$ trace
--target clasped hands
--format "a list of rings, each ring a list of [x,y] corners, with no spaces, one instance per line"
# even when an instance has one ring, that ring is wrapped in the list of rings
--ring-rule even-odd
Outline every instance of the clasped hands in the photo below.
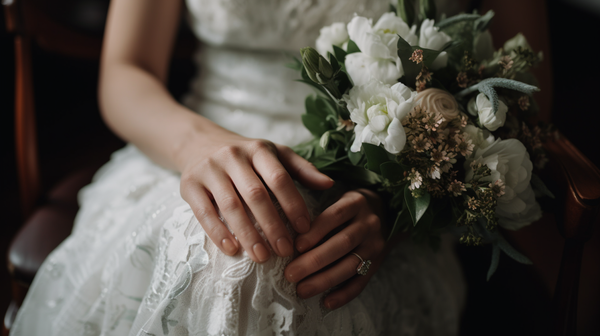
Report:
[[[366,190],[349,191],[314,220],[311,225],[307,207],[293,181],[295,179],[310,189],[323,190],[331,187],[334,182],[311,164],[287,147],[264,140],[248,139],[235,134],[229,134],[214,140],[203,139],[204,145],[187,152],[181,171],[181,195],[189,203],[197,219],[211,239],[222,252],[228,255],[235,255],[240,247],[246,251],[251,259],[257,262],[266,262],[270,256],[268,246],[246,214],[243,201],[255,217],[275,253],[283,258],[294,254],[294,245],[301,254],[287,266],[284,273],[287,280],[296,283],[299,297],[309,298],[343,284],[325,298],[324,303],[329,309],[336,309],[344,305],[360,294],[382,261],[385,244],[376,194]],[[299,234],[294,243],[271,200],[265,183],[275,196],[293,227]],[[356,276],[359,260],[352,252],[374,262],[366,276]],[[217,204],[237,239],[221,221],[212,202]],[[317,246],[322,239],[332,233],[331,237]]]

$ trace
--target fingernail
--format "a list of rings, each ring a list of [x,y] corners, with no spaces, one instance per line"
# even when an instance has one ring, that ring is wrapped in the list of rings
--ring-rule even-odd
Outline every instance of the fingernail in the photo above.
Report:
[[[296,229],[297,229],[299,233],[305,233],[309,231],[310,229],[310,224],[309,220],[305,217],[301,217],[297,219],[296,224]]]
[[[303,238],[297,238],[296,241],[296,246],[297,250],[301,253],[305,252],[308,248],[309,247],[309,243],[307,239]]]
[[[293,283],[297,282],[296,277],[297,279],[299,272],[300,274],[300,268],[298,267],[290,267],[288,266],[285,273],[286,273],[286,277],[288,280],[289,281]]]
[[[329,179],[331,182],[335,182],[333,179],[329,178]]]
[[[222,248],[224,249],[225,253],[229,255],[233,255],[237,252],[237,248],[235,244],[229,239],[226,238],[222,240]]]
[[[293,248],[291,243],[289,239],[285,237],[283,237],[278,239],[276,243],[280,256],[284,257],[291,256],[293,253]]]
[[[258,243],[253,246],[253,251],[255,255],[259,260],[260,262],[264,262],[268,260],[270,256],[270,254],[268,250],[260,243]]]
[[[337,300],[333,299],[329,300],[328,299],[325,303],[325,305],[328,309],[332,310],[337,308],[338,302]]]
[[[316,289],[314,286],[310,285],[303,285],[305,286],[300,286],[300,288],[297,288],[297,292],[300,298],[306,299],[311,297],[315,295]]]

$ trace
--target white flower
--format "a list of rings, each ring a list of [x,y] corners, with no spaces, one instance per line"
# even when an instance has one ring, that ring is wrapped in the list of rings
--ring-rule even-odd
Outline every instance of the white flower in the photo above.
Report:
[[[411,30],[404,21],[393,13],[384,13],[377,23],[373,27],[372,20],[359,16],[355,16],[348,25],[348,30],[349,38],[356,43],[361,52],[347,55],[345,62],[346,69],[355,85],[364,85],[371,79],[375,79],[387,84],[395,84],[403,74],[401,63],[397,54],[397,43],[399,35],[412,44],[416,44],[417,38],[415,34],[416,25]]]
[[[495,50],[493,44],[492,36],[488,29],[483,32],[479,33],[475,39],[474,44],[474,54],[475,58],[481,61],[493,59]]]
[[[334,23],[330,26],[323,27],[320,31],[320,34],[316,41],[316,48],[318,52],[322,55],[327,58],[327,52],[334,54],[333,46],[342,47],[348,42],[349,38],[345,23],[337,22],[339,23]]]
[[[462,131],[467,134],[472,143],[476,149],[481,149],[485,148],[491,144],[495,141],[494,136],[488,131],[475,126],[470,124],[468,124]]]
[[[498,180],[502,180],[505,184],[504,195],[498,198],[496,213],[499,219],[499,225],[507,229],[516,230],[540,218],[541,211],[535,200],[530,184],[533,166],[525,147],[520,141],[513,139],[502,140],[498,139],[485,148],[476,149],[473,155],[465,161],[466,181],[472,180],[474,173],[470,166],[471,161],[476,160],[490,168],[492,175],[481,179],[493,183]]]
[[[391,87],[375,80],[371,80],[366,85],[354,86],[344,98],[350,112],[350,119],[356,123],[355,132],[355,140],[350,149],[354,152],[360,151],[363,142],[378,145],[382,144],[387,151],[393,154],[397,154],[403,149],[406,142],[406,134],[401,122],[412,109],[415,103],[417,93],[412,91],[402,83],[397,83]]]
[[[508,107],[499,99],[498,111],[494,114],[491,103],[485,94],[479,93],[476,98],[472,98],[469,102],[467,108],[468,112],[473,115],[479,115],[479,123],[491,131],[494,131],[505,124]]]
[[[440,51],[444,46],[453,39],[444,32],[440,32],[438,27],[434,26],[436,20],[425,19],[422,23],[420,32],[419,47]],[[438,55],[438,56],[431,65],[431,69],[434,70],[442,68],[447,65],[448,57],[447,53],[444,51]]]
[[[520,33],[519,32],[516,36],[505,42],[503,49],[505,53],[509,53],[513,50],[517,49],[519,47],[526,49],[532,50],[526,39],[524,35]]]

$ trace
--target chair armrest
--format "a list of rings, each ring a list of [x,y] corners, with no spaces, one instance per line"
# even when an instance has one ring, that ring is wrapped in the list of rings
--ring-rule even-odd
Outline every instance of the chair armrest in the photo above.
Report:
[[[560,136],[554,139],[550,139],[544,143],[550,162],[543,171],[547,181],[552,181],[557,188],[557,204],[562,205],[556,208],[557,221],[560,233],[566,239],[573,239],[586,242],[591,236],[593,226],[597,219],[598,211],[600,207],[600,170],[588,159],[564,136]]]

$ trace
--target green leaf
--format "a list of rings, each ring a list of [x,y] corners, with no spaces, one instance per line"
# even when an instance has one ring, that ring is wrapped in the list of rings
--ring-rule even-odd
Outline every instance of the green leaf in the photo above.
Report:
[[[426,191],[420,198],[414,198],[407,184],[404,191],[405,197],[405,202],[410,213],[411,217],[413,221],[413,225],[416,226],[420,219],[422,218],[430,204],[430,194]]]
[[[530,265],[532,264],[532,261],[512,247],[499,233],[497,236],[497,243],[500,249],[504,252],[510,257],[514,260],[520,263]]]
[[[489,281],[497,269],[500,257],[500,248],[497,243],[494,243],[493,246],[492,257],[490,266],[487,273],[487,281]]]
[[[413,47],[413,51],[417,49],[419,49],[423,50],[423,62],[425,66],[429,68],[431,65],[442,51],[443,50],[438,51],[424,48],[417,47]]]
[[[444,20],[439,21],[435,26],[439,27],[441,31],[456,24],[469,21],[474,21],[480,18],[481,16],[477,14],[459,14],[448,18]]]
[[[315,136],[319,138],[325,133],[328,129],[325,119],[319,117],[313,114],[308,114],[308,113],[301,116],[304,126]]]
[[[380,165],[385,162],[392,161],[389,154],[384,148],[371,144],[367,143],[363,143],[362,147],[365,153],[367,160],[367,168],[370,170],[375,172],[381,174]]]
[[[411,226],[410,223],[411,223],[411,219],[407,209],[405,208],[398,212],[396,219],[392,227],[392,229],[388,237],[388,240],[394,236],[396,234],[401,232],[405,232],[409,230]]]
[[[486,14],[475,20],[473,28],[477,31],[482,32],[486,30],[489,26],[495,14],[493,10],[489,10]]]
[[[405,85],[415,88],[416,76],[421,72],[421,65],[414,62],[410,60],[411,57],[414,50],[412,46],[400,36],[397,43],[398,51],[398,55],[402,64],[404,70],[405,76]]]
[[[334,56],[335,56],[339,63],[344,64],[347,53],[346,51],[339,47],[334,45],[333,48],[334,52]]]
[[[385,178],[386,178],[392,182],[397,182],[403,179],[404,177],[404,170],[403,170],[401,165],[394,161],[389,161],[381,164],[380,167],[381,175]]]
[[[549,197],[553,199],[555,199],[555,197],[553,193],[549,190],[543,181],[538,175],[534,174],[532,174],[531,179],[531,184],[534,189]]]
[[[415,19],[415,12],[413,4],[413,0],[398,0],[397,3],[397,16],[401,18],[410,28],[413,24]]]
[[[347,54],[349,54],[361,52],[360,48],[358,47],[354,41],[350,40],[349,40],[347,48]]]
[[[420,0],[420,14],[423,19],[435,19],[436,17],[437,11],[436,7],[435,2],[434,0]]]
[[[348,151],[348,157],[351,163],[356,166],[357,165],[359,164],[363,157],[363,154],[360,152],[356,152]]]

